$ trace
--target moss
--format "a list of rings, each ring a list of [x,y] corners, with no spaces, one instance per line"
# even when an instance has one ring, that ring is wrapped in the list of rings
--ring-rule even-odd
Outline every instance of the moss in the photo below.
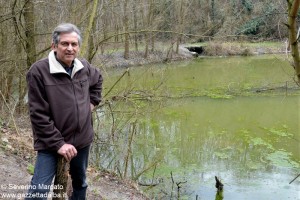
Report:
[[[266,158],[266,159],[270,161],[272,165],[279,167],[283,167],[298,168],[300,167],[299,163],[295,162],[296,161],[291,160],[291,153],[287,152],[283,150],[280,150],[273,152],[269,154]]]
[[[30,163],[27,167],[27,170],[29,174],[33,175],[34,173],[34,166],[31,164]]]

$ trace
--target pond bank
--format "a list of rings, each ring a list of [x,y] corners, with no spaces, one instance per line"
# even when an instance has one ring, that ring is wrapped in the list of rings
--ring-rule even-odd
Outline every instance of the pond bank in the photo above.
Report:
[[[124,58],[123,52],[114,52],[110,54],[100,54],[92,61],[98,65],[106,68],[115,67],[120,68],[124,68],[134,66],[140,66],[150,64],[169,62],[179,61],[193,59],[199,56],[247,56],[267,54],[279,54],[286,53],[286,46],[284,42],[260,43],[233,42],[232,42],[211,42],[207,43],[187,44],[181,44],[179,47],[178,53],[175,52],[175,46],[172,52],[168,49],[163,48],[159,47],[153,51],[149,51],[148,57],[144,59],[144,51],[131,51],[129,55],[129,59]]]

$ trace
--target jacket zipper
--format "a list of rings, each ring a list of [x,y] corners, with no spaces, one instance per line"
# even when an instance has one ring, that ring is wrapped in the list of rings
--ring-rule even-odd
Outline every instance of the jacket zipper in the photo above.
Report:
[[[74,96],[74,98],[76,106],[76,110],[77,122],[77,126],[76,130],[73,136],[73,145],[75,145],[76,133],[76,131],[79,131],[80,130],[79,119],[79,112],[78,103],[76,95],[74,83],[72,79],[71,78],[72,85]]]

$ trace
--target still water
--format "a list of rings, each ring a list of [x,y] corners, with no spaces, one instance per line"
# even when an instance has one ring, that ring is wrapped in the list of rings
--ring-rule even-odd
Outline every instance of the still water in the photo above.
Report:
[[[105,97],[109,102],[109,106],[104,106],[98,117],[102,123],[96,126],[98,150],[93,151],[99,158],[97,163],[103,168],[117,171],[121,176],[135,178],[144,185],[157,185],[153,187],[141,186],[139,187],[153,199],[190,199],[213,200],[218,199],[231,200],[242,199],[247,200],[300,199],[300,178],[289,184],[300,172],[300,147],[299,106],[300,101],[299,90],[293,81],[293,70],[284,57],[276,55],[254,57],[205,58],[177,63],[131,68],[128,73],[123,69],[104,70],[105,85],[104,94],[108,93]],[[217,193],[215,186],[215,175],[219,178],[224,185],[223,193]]]

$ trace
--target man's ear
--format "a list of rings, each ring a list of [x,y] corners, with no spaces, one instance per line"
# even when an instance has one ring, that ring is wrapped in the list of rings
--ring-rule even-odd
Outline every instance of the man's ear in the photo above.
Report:
[[[56,50],[56,46],[52,41],[51,48],[51,49],[55,51]]]

